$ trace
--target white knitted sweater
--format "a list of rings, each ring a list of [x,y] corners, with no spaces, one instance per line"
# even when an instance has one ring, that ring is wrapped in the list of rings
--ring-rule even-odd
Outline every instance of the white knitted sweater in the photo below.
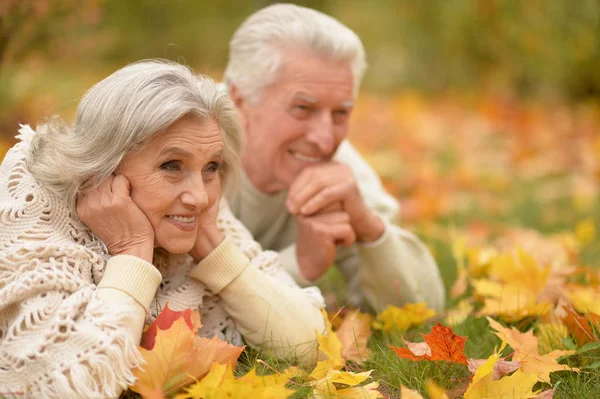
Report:
[[[0,396],[15,397],[95,397],[118,395],[119,389],[134,381],[130,369],[140,364],[141,359],[134,342],[120,330],[127,324],[128,306],[110,305],[94,299],[107,262],[110,257],[104,244],[93,235],[87,227],[71,214],[65,203],[35,181],[26,168],[25,159],[34,131],[25,125],[20,131],[20,142],[9,151],[0,167]],[[216,335],[238,345],[243,342],[233,319],[226,313],[221,296],[212,293],[205,284],[189,276],[188,272],[194,265],[191,257],[184,255],[175,256],[156,250],[153,263],[163,277],[148,313],[148,322],[156,317],[167,301],[174,310],[189,308],[200,310],[204,327],[199,332],[208,338]],[[289,287],[290,292],[299,293],[314,307],[321,307],[324,301],[316,288],[301,290],[281,267],[276,253],[262,250],[243,226],[233,216],[223,200],[218,221],[219,228],[229,237],[249,260],[276,285]],[[89,379],[90,374],[101,376],[78,390],[72,386],[72,381]]]

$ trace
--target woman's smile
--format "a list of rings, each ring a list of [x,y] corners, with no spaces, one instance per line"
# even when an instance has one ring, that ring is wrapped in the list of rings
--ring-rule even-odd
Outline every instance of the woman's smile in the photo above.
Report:
[[[168,215],[164,217],[176,227],[184,231],[194,231],[197,226],[197,216],[186,216]]]

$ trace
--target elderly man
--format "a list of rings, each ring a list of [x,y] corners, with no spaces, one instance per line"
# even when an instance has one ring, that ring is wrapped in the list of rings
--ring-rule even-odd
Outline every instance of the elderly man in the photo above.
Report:
[[[425,302],[437,311],[444,307],[444,288],[435,260],[416,236],[392,223],[398,212],[398,202],[384,190],[378,177],[346,139],[353,106],[366,65],[363,46],[356,34],[333,18],[314,10],[289,4],[277,4],[265,8],[252,15],[238,28],[230,42],[229,62],[225,74],[225,83],[243,119],[247,142],[239,191],[231,199],[232,210],[264,248],[278,251],[287,270],[300,284],[307,285],[322,276],[333,263],[338,266],[347,282],[350,303],[379,311],[388,304],[401,305],[406,302]]]

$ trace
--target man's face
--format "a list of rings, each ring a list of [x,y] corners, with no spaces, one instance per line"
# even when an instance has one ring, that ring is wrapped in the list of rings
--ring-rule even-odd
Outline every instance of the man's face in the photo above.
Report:
[[[269,193],[287,189],[302,170],[309,165],[329,161],[343,139],[347,136],[349,119],[353,106],[353,79],[349,64],[336,62],[305,51],[283,51],[283,63],[273,83],[263,89],[258,100],[250,103],[244,99],[235,100],[243,119],[247,137],[247,149],[244,158],[244,169],[255,186],[265,193]]]

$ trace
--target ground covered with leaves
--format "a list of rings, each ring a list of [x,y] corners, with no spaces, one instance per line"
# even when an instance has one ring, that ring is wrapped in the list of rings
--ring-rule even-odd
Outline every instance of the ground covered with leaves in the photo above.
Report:
[[[451,94],[429,98],[407,93],[393,97],[362,95],[353,117],[350,139],[382,177],[386,188],[401,200],[400,225],[418,234],[431,250],[438,263],[447,289],[447,309],[437,314],[424,304],[408,304],[401,308],[389,307],[377,315],[364,314],[346,306],[344,286],[334,267],[319,282],[327,301],[331,333],[319,337],[320,363],[309,367],[297,366],[257,350],[235,348],[217,340],[200,339],[195,332],[201,327],[201,314],[167,311],[144,336],[142,352],[148,361],[145,371],[137,370],[139,381],[124,397],[229,398],[399,398],[593,398],[600,397],[600,242],[596,230],[600,220],[598,197],[600,174],[600,105],[592,103],[569,104],[556,100],[529,102],[506,96],[475,96]]]

